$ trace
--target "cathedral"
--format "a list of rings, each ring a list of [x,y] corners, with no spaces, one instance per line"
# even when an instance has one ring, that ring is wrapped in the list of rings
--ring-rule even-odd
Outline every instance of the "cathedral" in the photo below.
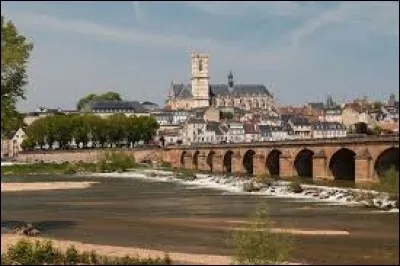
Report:
[[[206,54],[192,53],[191,58],[191,84],[176,84],[172,82],[169,92],[167,101],[167,105],[170,109],[175,110],[182,109],[187,110],[197,108],[213,106],[216,107],[234,107],[246,110],[276,110],[276,106],[272,95],[268,90],[265,85],[253,84],[235,84],[232,72],[229,73],[227,83],[225,84],[210,84],[209,69],[209,55]]]

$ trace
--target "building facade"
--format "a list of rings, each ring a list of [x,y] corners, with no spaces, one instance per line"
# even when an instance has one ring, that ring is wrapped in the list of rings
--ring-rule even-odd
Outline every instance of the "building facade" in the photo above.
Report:
[[[191,60],[191,84],[176,84],[172,82],[170,88],[167,101],[167,106],[172,109],[189,109],[212,106],[217,107],[234,107],[246,110],[276,110],[277,108],[272,95],[265,85],[257,84],[234,84],[233,74],[229,72],[227,84],[210,84],[209,67],[209,55],[203,54],[192,53]]]

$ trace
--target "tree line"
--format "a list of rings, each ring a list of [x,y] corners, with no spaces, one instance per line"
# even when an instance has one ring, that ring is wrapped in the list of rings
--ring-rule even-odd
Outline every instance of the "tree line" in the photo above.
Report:
[[[83,148],[92,147],[129,147],[140,141],[147,143],[154,137],[159,126],[154,118],[145,116],[140,117],[132,116],[129,117],[123,114],[114,114],[104,118],[91,114],[78,114],[74,115],[57,115],[44,117],[36,120],[25,129],[26,137],[21,146],[25,150],[32,150],[36,148],[42,149],[51,149],[56,148],[60,149]]]

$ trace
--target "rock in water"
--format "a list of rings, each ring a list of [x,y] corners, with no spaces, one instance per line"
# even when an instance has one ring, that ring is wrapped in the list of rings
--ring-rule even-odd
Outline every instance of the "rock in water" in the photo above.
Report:
[[[41,233],[40,232],[38,229],[34,228],[32,224],[26,224],[20,227],[14,228],[11,233],[19,235],[34,236],[35,236]]]

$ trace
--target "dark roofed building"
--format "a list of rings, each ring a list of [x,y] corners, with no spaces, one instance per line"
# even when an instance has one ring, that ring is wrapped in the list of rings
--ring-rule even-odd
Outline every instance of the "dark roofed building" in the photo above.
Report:
[[[90,101],[84,108],[85,112],[104,113],[145,113],[147,112],[138,101]]]

